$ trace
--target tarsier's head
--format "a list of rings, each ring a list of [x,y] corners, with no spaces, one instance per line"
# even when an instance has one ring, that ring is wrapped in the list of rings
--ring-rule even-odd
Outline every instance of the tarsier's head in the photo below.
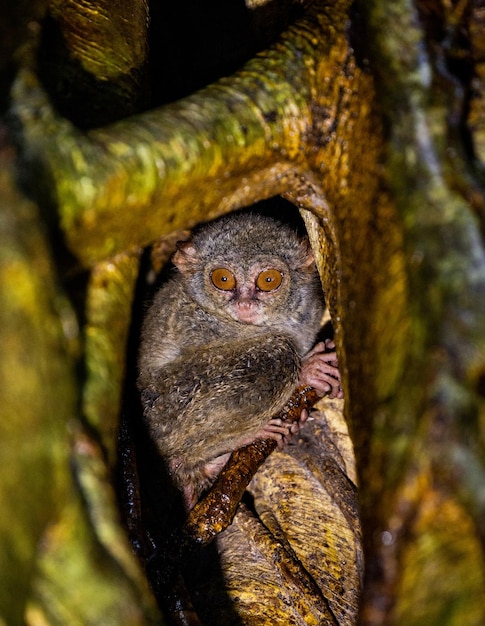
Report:
[[[292,229],[272,219],[252,214],[238,214],[225,217],[199,229],[190,241],[181,243],[174,257],[174,263],[183,275],[192,296],[203,308],[221,317],[235,320],[241,323],[261,326],[278,325],[292,316],[300,317],[311,304],[312,292],[320,289],[312,252],[307,240],[298,236]]]

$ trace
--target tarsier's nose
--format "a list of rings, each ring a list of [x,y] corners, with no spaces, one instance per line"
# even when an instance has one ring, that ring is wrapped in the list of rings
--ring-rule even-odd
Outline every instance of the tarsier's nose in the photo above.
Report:
[[[237,299],[239,303],[246,302],[250,302],[255,299],[256,294],[256,290],[254,285],[242,284],[237,290]]]

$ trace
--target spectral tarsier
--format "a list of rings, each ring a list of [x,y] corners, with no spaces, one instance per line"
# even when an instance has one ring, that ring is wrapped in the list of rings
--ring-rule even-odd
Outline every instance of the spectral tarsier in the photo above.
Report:
[[[157,292],[144,320],[139,357],[139,379],[144,415],[152,437],[176,485],[182,492],[187,510],[193,506],[204,489],[213,482],[233,450],[261,438],[274,438],[281,446],[297,433],[308,414],[303,412],[299,422],[290,424],[274,418],[287,402],[296,386],[310,384],[323,396],[342,397],[337,359],[332,342],[320,343],[311,349],[320,326],[324,307],[322,291],[308,239],[299,238],[292,229],[271,219],[253,214],[237,214],[210,223],[194,233],[191,241],[179,243],[173,260],[176,270],[170,280]]]

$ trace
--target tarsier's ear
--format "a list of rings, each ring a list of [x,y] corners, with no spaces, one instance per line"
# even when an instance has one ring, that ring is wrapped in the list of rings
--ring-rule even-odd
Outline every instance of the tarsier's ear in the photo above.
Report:
[[[177,242],[177,250],[172,259],[175,266],[183,273],[190,272],[197,264],[199,257],[196,247],[191,241],[181,241]]]

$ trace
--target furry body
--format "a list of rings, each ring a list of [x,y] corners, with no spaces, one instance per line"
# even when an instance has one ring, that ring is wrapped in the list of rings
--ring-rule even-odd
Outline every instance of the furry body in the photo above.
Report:
[[[177,269],[171,279],[157,292],[144,320],[139,356],[139,384],[145,418],[151,434],[176,484],[183,493],[189,508],[212,480],[229,452],[260,437],[271,436],[282,438],[286,427],[271,419],[287,402],[294,388],[301,382],[302,362],[312,346],[320,326],[324,305],[321,287],[308,242],[299,238],[291,229],[268,218],[246,214],[225,217],[198,230],[190,242],[181,244],[173,259]],[[332,386],[336,375],[327,354],[325,382],[322,394]],[[272,288],[274,277],[282,283]]]

